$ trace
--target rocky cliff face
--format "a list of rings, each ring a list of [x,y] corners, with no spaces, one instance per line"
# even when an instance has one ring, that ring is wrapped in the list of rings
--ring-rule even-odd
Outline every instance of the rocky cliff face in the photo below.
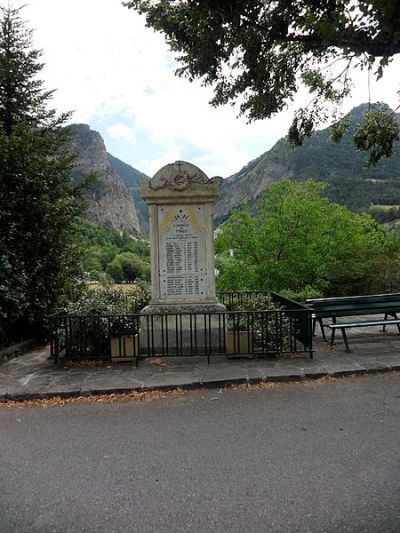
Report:
[[[88,219],[98,224],[108,226],[120,230],[126,230],[136,234],[140,232],[140,226],[134,202],[131,194],[120,177],[110,165],[103,139],[96,131],[91,130],[89,126],[84,124],[70,125],[72,148],[77,152],[77,158],[72,175],[73,181],[79,182],[89,174],[96,173],[96,178],[84,195],[88,205],[86,214]]]
[[[140,233],[144,234],[144,235],[149,233],[149,217],[148,206],[141,197],[139,187],[137,181],[145,179],[150,180],[149,176],[148,176],[108,153],[107,155],[110,163],[115,172],[121,177],[125,185],[132,195],[138,216],[140,228]]]

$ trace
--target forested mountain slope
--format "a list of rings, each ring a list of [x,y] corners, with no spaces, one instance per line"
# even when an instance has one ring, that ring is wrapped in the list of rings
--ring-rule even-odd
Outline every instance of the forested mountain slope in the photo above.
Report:
[[[330,127],[315,133],[298,148],[292,148],[283,138],[275,144],[273,148],[248,164],[238,172],[224,181],[215,214],[217,221],[225,220],[232,208],[246,201],[251,203],[274,182],[284,178],[290,178],[294,180],[302,180],[311,178],[328,183],[326,195],[331,200],[344,205],[355,211],[365,211],[372,205],[400,206],[400,149],[397,145],[393,156],[389,159],[383,159],[374,167],[367,168],[366,163],[367,159],[366,154],[357,152],[352,141],[352,133],[369,106],[364,104],[356,108],[349,114],[350,122],[349,130],[340,143],[334,144],[329,139]]]

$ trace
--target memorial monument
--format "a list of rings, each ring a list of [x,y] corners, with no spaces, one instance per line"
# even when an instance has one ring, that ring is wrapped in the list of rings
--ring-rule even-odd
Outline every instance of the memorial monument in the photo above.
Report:
[[[143,315],[152,315],[151,322],[144,316],[141,322],[141,346],[148,350],[149,344],[156,351],[164,347],[167,335],[168,351],[176,344],[176,348],[187,349],[186,342],[193,344],[193,329],[196,330],[196,345],[202,336],[201,331],[207,334],[211,344],[217,342],[216,336],[220,336],[220,325],[221,317],[216,314],[225,311],[225,307],[217,303],[215,285],[213,230],[213,208],[219,193],[222,177],[208,178],[205,173],[195,166],[187,162],[177,161],[160,169],[150,181],[144,180],[139,181],[141,195],[149,207],[150,223],[151,273],[151,300],[149,305],[141,311]],[[194,315],[200,313],[208,313],[208,326],[200,319]],[[152,338],[150,343],[150,326]]]

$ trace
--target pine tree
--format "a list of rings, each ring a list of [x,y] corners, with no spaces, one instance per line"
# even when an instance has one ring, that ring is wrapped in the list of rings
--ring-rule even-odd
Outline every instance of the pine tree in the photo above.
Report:
[[[21,18],[20,10],[9,7],[0,10],[0,340],[31,335],[43,325],[46,315],[61,303],[79,275],[79,250],[75,243],[75,221],[82,209],[80,189],[72,187],[70,177],[73,156],[65,149],[68,131],[64,126],[70,114],[57,115],[56,111],[47,107],[54,91],[46,91],[38,76],[44,66],[40,61],[41,51],[33,49],[32,32]]]

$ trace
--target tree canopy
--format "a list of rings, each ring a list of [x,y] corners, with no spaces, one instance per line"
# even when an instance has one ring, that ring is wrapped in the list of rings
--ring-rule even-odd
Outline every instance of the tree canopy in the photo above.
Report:
[[[203,82],[214,86],[213,105],[239,102],[241,112],[251,120],[268,118],[285,108],[293,99],[301,84],[305,85],[312,95],[308,105],[297,110],[288,134],[288,140],[294,144],[301,144],[305,137],[310,135],[316,126],[330,117],[327,106],[332,103],[336,109],[335,120],[340,118],[339,105],[351,91],[351,68],[365,69],[368,77],[382,78],[385,68],[400,50],[400,2],[384,0],[223,0],[174,0],[130,0],[124,4],[146,15],[147,25],[164,34],[172,50],[178,53],[178,59],[182,65],[177,73],[190,79],[201,78]],[[355,146],[370,153],[370,163],[374,163],[382,157],[391,155],[394,141],[399,139],[399,129],[391,111],[384,107],[370,111],[354,136]],[[333,139],[338,142],[346,130],[346,120],[340,120]]]
[[[79,223],[80,240],[84,251],[84,267],[86,276],[91,281],[107,282],[112,280],[116,283],[129,282],[139,279],[150,281],[150,275],[149,258],[150,252],[148,241],[135,239],[126,232],[121,232],[112,228],[98,225],[83,219]]]
[[[76,218],[82,209],[79,189],[71,186],[70,177],[73,156],[63,149],[67,132],[63,126],[69,115],[59,115],[47,106],[52,93],[45,90],[38,76],[43,66],[40,62],[41,52],[32,47],[32,34],[21,18],[19,9],[1,8],[0,15],[0,340],[36,334],[47,316],[74,288],[80,275],[79,249],[76,244]]]
[[[381,264],[393,265],[397,261],[398,247],[392,235],[369,215],[356,215],[346,208],[333,203],[321,196],[325,184],[309,180],[302,182],[293,182],[289,180],[281,180],[273,185],[257,202],[255,214],[251,213],[247,205],[233,211],[229,221],[222,225],[216,243],[218,276],[217,285],[220,290],[289,290],[299,292],[308,286],[320,292],[342,293],[346,294],[368,292],[379,276],[373,275],[371,281],[370,274],[379,270]]]

